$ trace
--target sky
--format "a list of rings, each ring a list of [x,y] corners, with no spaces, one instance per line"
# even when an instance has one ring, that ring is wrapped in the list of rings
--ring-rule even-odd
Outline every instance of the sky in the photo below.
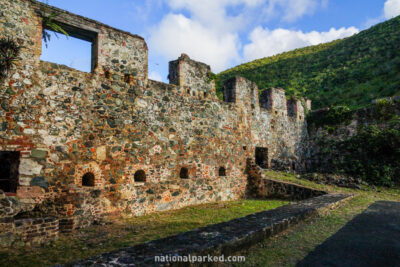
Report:
[[[353,35],[376,24],[400,15],[400,0],[203,0],[67,0],[46,0],[49,4],[101,22],[122,30],[144,37],[149,47],[149,79],[167,82],[168,62],[177,59],[182,53],[186,53],[193,59],[209,64],[213,72],[217,73],[242,63],[303,47],[331,41]],[[90,43],[58,34],[58,36],[52,36],[47,48],[43,47],[41,59],[64,64],[80,70],[90,71]]]

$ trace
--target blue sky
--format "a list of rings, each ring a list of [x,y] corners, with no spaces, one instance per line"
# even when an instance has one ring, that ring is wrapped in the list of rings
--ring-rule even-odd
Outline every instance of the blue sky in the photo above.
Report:
[[[48,0],[49,4],[102,22],[109,25],[144,37],[149,47],[149,72],[150,78],[167,82],[168,61],[176,59],[181,53],[186,53],[192,58],[209,64],[216,73],[241,63],[310,45],[316,44],[350,36],[375,24],[400,14],[400,0],[204,0],[67,0]],[[81,70],[88,70],[90,63],[90,44],[70,37],[67,39],[59,35],[59,39],[53,36],[48,47],[43,47],[42,60],[62,63]]]

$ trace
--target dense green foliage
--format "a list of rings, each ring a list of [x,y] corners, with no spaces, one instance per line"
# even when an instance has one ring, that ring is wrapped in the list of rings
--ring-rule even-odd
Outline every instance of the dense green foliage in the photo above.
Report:
[[[317,144],[320,149],[317,155],[319,166],[314,166],[320,171],[347,174],[351,176],[356,177],[373,184],[390,186],[395,184],[400,185],[400,119],[398,115],[400,110],[400,103],[387,99],[378,99],[375,104],[368,108],[356,111],[352,111],[347,107],[341,106],[337,106],[330,109],[308,114],[308,120],[310,129],[326,129],[325,135],[323,131],[318,134]],[[358,120],[357,132],[351,135],[348,126],[352,120]]]
[[[373,99],[400,94],[400,16],[380,24],[351,37],[325,44],[303,48],[271,57],[261,59],[246,63],[220,73],[217,80],[217,92],[221,92],[224,81],[236,75],[242,76],[257,83],[260,89],[272,87],[281,87],[285,89],[288,97],[292,96],[309,97],[313,102],[313,108],[316,109],[328,106],[346,105],[353,109],[368,105]]]
[[[394,127],[382,129],[376,125],[371,125],[363,127],[357,134],[342,141],[337,141],[333,139],[329,139],[322,140],[320,144],[323,149],[320,158],[329,158],[329,168],[332,172],[349,174],[349,175],[360,178],[372,184],[391,186],[395,184],[400,184],[400,136],[399,123]]]
[[[353,113],[348,106],[336,106],[329,109],[320,111],[321,112],[310,112],[307,117],[307,120],[308,124],[318,128],[319,127],[324,125],[335,126],[333,125],[344,124],[348,124],[350,121],[352,117]]]
[[[396,107],[393,103],[393,102],[386,99],[378,99],[373,109],[374,116],[377,121],[386,121],[390,119],[394,119],[396,118],[395,111]]]
[[[400,158],[400,131],[395,129],[386,129],[382,130],[375,126],[369,126],[364,129],[357,135],[340,143],[343,159],[343,162],[337,161],[335,167],[342,169],[347,173],[358,176],[367,181],[375,184],[388,185],[398,184],[400,182],[399,178],[400,172],[400,163],[398,159]]]

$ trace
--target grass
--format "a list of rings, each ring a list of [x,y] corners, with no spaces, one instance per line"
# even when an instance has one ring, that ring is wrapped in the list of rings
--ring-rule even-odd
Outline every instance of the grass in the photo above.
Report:
[[[287,204],[289,202],[273,200],[269,201],[259,200],[241,200],[232,202],[214,203],[189,207],[178,210],[156,213],[140,217],[128,218],[117,217],[112,219],[113,223],[102,226],[94,226],[81,230],[69,235],[61,235],[59,240],[49,245],[38,248],[4,249],[0,251],[0,266],[49,266],[74,261],[117,249],[176,234],[211,224],[219,223],[260,211],[271,209]],[[355,194],[354,198],[346,202],[342,206],[327,214],[301,223],[278,235],[262,242],[250,249],[236,254],[246,256],[246,262],[236,266],[293,266],[319,245],[336,232],[355,216],[359,214],[376,201],[381,200],[400,201],[400,189],[392,189],[380,187],[374,188],[362,185],[362,190],[356,190],[320,184],[298,178],[294,175],[280,172],[267,171],[267,176],[273,179],[289,182],[329,192],[337,192]]]
[[[92,226],[85,229],[79,230],[72,234],[64,234],[56,241],[48,245],[38,248],[0,249],[0,266],[47,266],[65,263],[74,261],[117,249],[172,235],[208,225],[222,222],[265,210],[272,209],[287,204],[287,201],[273,200],[268,201],[262,200],[240,200],[227,202],[214,203],[188,207],[182,209],[152,214],[140,217],[126,218],[117,217],[111,218],[112,224],[108,224],[101,226]]]
[[[364,211],[370,205],[376,201],[381,200],[400,201],[400,189],[378,188],[374,189],[363,185],[362,190],[355,190],[318,184],[308,181],[299,179],[295,176],[290,174],[268,171],[267,176],[277,180],[282,180],[314,188],[331,192],[336,192],[351,193],[355,195],[352,199],[346,202],[340,207],[327,214],[321,216],[299,224],[284,232],[263,242],[252,248],[246,251],[237,254],[246,256],[246,262],[239,265],[241,266],[295,266],[298,261],[302,259],[317,246],[322,243],[336,232],[357,215]]]

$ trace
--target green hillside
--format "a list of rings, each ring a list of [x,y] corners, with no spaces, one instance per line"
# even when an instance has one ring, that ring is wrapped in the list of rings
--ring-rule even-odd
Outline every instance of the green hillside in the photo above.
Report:
[[[261,59],[237,66],[220,73],[217,77],[217,91],[220,96],[224,80],[237,75],[242,76],[257,83],[260,90],[271,87],[281,87],[285,89],[288,96],[305,96],[313,100],[313,109],[337,105],[347,105],[353,109],[368,105],[372,99],[400,94],[400,16],[380,24],[351,37],[329,43],[298,49],[271,57]]]

